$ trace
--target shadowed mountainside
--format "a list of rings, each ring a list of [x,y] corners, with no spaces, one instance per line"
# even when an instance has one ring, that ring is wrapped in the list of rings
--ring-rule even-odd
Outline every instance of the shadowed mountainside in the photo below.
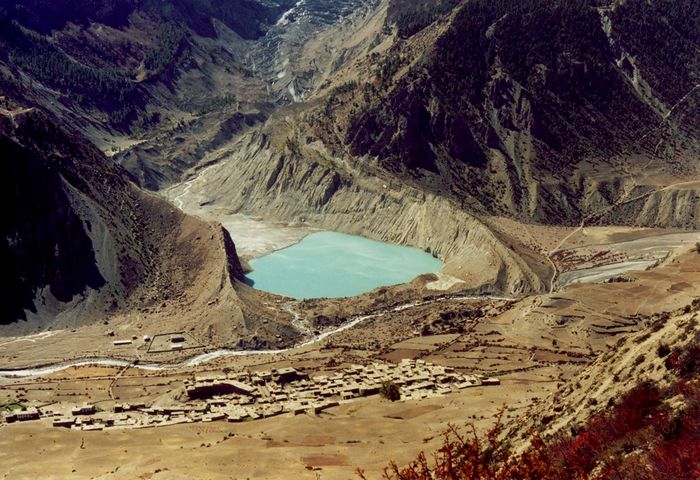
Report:
[[[193,287],[207,289],[207,285],[192,285],[213,265],[221,271],[219,291],[209,291],[210,295],[217,296],[232,288],[235,281],[244,278],[231,238],[222,228],[187,217],[168,203],[153,195],[141,191],[121,169],[108,160],[91,143],[60,128],[46,115],[36,110],[18,108],[3,109],[0,118],[0,141],[5,169],[2,192],[3,202],[10,210],[2,219],[2,240],[0,251],[3,261],[3,283],[12,289],[3,302],[2,323],[36,317],[40,322],[49,321],[64,310],[81,307],[72,313],[78,318],[100,313],[113,313],[182,299],[192,294]]]
[[[343,64],[345,53],[333,44],[338,39],[317,43],[327,29],[340,25],[350,36],[356,13],[372,9],[378,0],[315,0],[310,2],[245,0],[214,2],[207,0],[177,0],[170,2],[144,0],[49,2],[42,0],[23,0],[0,4],[0,76],[23,90],[25,103],[47,109],[67,125],[80,132],[130,170],[141,185],[154,190],[179,179],[183,172],[198,164],[206,153],[264,120],[277,106],[304,100],[329,73]]]
[[[104,127],[127,131],[148,129],[160,121],[145,108],[150,102],[162,107],[173,106],[174,98],[161,98],[187,70],[198,69],[196,50],[207,44],[207,39],[218,39],[217,23],[243,41],[259,39],[269,27],[293,2],[259,2],[252,0],[228,0],[224,2],[212,2],[201,0],[179,0],[172,2],[140,1],[134,0],[89,2],[80,0],[75,2],[34,0],[24,0],[10,3],[0,9],[1,39],[7,51],[5,60],[10,73],[21,71],[43,86],[75,98],[60,100],[74,110],[85,109],[92,121],[101,121],[98,114],[108,114]],[[210,63],[223,62],[229,69],[242,67],[233,52],[228,52],[220,45],[208,45]]]

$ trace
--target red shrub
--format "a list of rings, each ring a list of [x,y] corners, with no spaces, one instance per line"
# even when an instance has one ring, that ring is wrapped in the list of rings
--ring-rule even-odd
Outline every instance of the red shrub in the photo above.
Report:
[[[649,465],[654,478],[669,478],[681,480],[689,479],[696,480],[700,477],[700,386],[695,382],[691,384],[683,382],[686,409],[670,417],[667,423],[658,425],[660,439],[648,456]]]
[[[414,462],[403,468],[392,462],[383,474],[386,480],[603,480],[700,480],[700,384],[697,377],[700,372],[700,346],[695,343],[686,349],[674,351],[667,359],[671,368],[679,373],[679,379],[662,391],[652,383],[644,382],[623,395],[609,411],[592,417],[581,431],[574,435],[560,434],[551,441],[546,443],[538,434],[533,436],[530,448],[521,455],[513,455],[503,438],[502,411],[498,414],[495,425],[481,439],[472,425],[466,435],[451,426],[444,435],[443,445],[435,454],[431,463],[422,452]],[[682,409],[675,411],[663,401],[680,394]],[[362,472],[358,470],[360,477],[365,478]]]

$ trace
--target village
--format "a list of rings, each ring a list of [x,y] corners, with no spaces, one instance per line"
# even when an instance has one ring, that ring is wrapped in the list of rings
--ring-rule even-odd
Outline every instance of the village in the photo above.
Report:
[[[416,400],[445,395],[471,387],[501,384],[497,378],[486,378],[480,375],[464,375],[449,367],[434,365],[421,360],[404,359],[397,364],[376,362],[366,365],[352,365],[328,375],[312,376],[290,367],[266,371],[213,374],[195,374],[184,382],[184,389],[168,400],[160,399],[149,406],[144,403],[115,403],[110,411],[89,403],[74,405],[55,404],[45,407],[35,406],[2,414],[5,423],[50,419],[54,427],[78,429],[88,431],[115,428],[141,428],[160,427],[185,423],[218,421],[241,422],[282,415],[317,415],[327,409],[364,397],[380,394],[389,385],[395,386],[402,400]]]

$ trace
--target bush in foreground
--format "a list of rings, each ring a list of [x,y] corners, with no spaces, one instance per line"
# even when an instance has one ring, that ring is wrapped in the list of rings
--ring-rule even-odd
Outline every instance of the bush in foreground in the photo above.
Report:
[[[409,465],[402,467],[393,462],[383,471],[386,480],[626,480],[695,480],[700,478],[700,374],[694,361],[700,354],[700,345],[696,342],[680,350],[675,349],[669,361],[677,379],[663,389],[649,382],[643,382],[623,395],[608,411],[593,416],[580,431],[569,434],[560,433],[553,438],[545,440],[538,434],[532,436],[530,447],[523,453],[515,454],[503,437],[502,410],[497,416],[494,426],[481,437],[472,424],[465,432],[451,425],[443,436],[443,444],[430,461],[423,452]],[[368,480],[363,471],[358,469],[359,478]]]

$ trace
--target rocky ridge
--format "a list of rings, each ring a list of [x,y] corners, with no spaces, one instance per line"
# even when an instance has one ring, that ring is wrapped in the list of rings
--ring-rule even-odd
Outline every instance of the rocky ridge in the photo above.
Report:
[[[7,104],[0,119],[0,134],[8,170],[4,180],[10,184],[2,191],[13,213],[3,221],[2,252],[7,268],[3,270],[4,283],[16,289],[3,305],[3,325],[19,318],[28,320],[12,327],[25,330],[39,328],[64,328],[94,322],[94,318],[124,317],[141,310],[143,321],[148,321],[149,313],[163,315],[182,308],[193,309],[203,322],[198,328],[206,328],[206,322],[243,320],[242,305],[234,285],[244,277],[232,240],[223,228],[187,216],[156,195],[140,190],[121,169],[108,160],[93,145],[57,126],[47,114]]]

